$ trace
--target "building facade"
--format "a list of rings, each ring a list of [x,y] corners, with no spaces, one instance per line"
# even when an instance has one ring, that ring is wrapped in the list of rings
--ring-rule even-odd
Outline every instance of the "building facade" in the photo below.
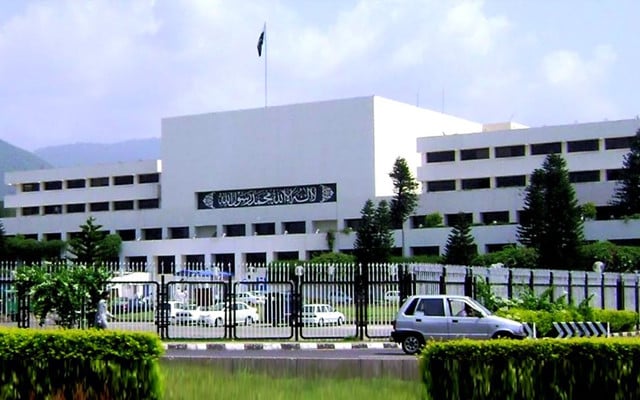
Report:
[[[409,254],[441,254],[449,234],[451,218],[459,212],[467,213],[474,222],[473,233],[481,254],[514,242],[523,192],[531,172],[540,165],[548,152],[560,152],[567,160],[580,202],[592,201],[598,206],[599,218],[584,225],[587,240],[612,239],[634,243],[640,236],[640,226],[633,221],[625,225],[609,217],[607,205],[631,138],[640,124],[631,120],[537,128],[508,124],[486,125],[374,96],[341,100],[167,118],[162,121],[161,160],[155,160],[80,167],[9,172],[4,181],[15,188],[15,194],[5,196],[5,207],[14,209],[17,216],[3,219],[6,235],[20,234],[43,240],[71,238],[90,215],[109,233],[119,234],[123,240],[121,262],[141,265],[153,274],[174,274],[186,265],[220,265],[234,274],[236,265],[268,263],[275,260],[308,259],[316,252],[352,250],[361,209],[367,199],[387,199],[394,194],[389,174],[397,157],[404,157],[423,187],[417,211],[406,223],[404,235],[395,231],[395,242]],[[445,216],[445,227],[426,228],[422,216],[436,212]],[[327,235],[335,234],[333,249],[328,246]]]

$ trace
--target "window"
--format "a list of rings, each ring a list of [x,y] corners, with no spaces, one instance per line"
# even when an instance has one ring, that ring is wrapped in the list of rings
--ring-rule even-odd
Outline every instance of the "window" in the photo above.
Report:
[[[109,202],[97,202],[95,203],[90,203],[89,207],[91,212],[105,211],[109,211]]]
[[[622,180],[624,171],[624,169],[608,169],[610,170],[606,170],[606,180],[609,181],[613,181]]]
[[[571,183],[595,182],[598,182],[600,179],[600,173],[599,169],[594,171],[581,171],[569,172],[569,179]]]
[[[204,270],[205,268],[204,261],[205,263],[205,258],[203,254],[193,254],[189,255],[186,255],[185,260],[185,262],[188,268],[194,270]]]
[[[37,182],[34,182],[30,183],[24,183],[21,185],[22,189],[22,192],[32,192],[39,191],[40,189],[40,184]]]
[[[245,256],[246,263],[249,264],[262,265],[266,264],[266,253],[246,253]]]
[[[86,182],[85,179],[75,179],[66,181],[67,189],[83,188],[86,186]]]
[[[172,227],[170,228],[169,229],[169,238],[172,239],[184,239],[189,238],[189,227]]]
[[[35,206],[37,207],[23,207],[21,212],[22,216],[39,215],[40,211],[39,207]]]
[[[131,175],[127,175],[123,176],[115,176],[113,179],[114,185],[129,185],[134,183],[134,177]]]
[[[552,143],[548,143],[532,144],[531,147],[531,155],[543,155],[550,154],[561,153],[561,142],[550,142]]]
[[[280,252],[276,252],[276,260],[281,261],[292,261],[299,260],[299,255],[297,251],[284,251]]]
[[[62,240],[62,234],[60,233],[46,233],[43,235],[45,241],[60,240]]]
[[[462,188],[463,190],[486,189],[490,188],[490,178],[485,178],[463,179],[461,183],[462,183]]]
[[[100,187],[109,186],[109,178],[107,177],[99,177],[97,178],[91,178],[90,181],[90,186],[93,187]]]
[[[631,147],[631,143],[634,137],[633,136],[623,137],[605,138],[605,149],[609,150],[618,149],[625,149]]]
[[[243,224],[234,224],[230,225],[225,225],[224,227],[224,231],[225,235],[230,237],[239,236],[246,236],[246,226]]]
[[[254,234],[259,235],[274,235],[275,233],[275,224],[273,223],[259,223],[253,225],[253,230]]]
[[[455,151],[452,150],[448,151],[430,152],[426,154],[426,159],[427,163],[448,162],[455,161]]]
[[[473,215],[470,213],[457,213],[453,214],[446,214],[445,217],[446,225],[448,226],[452,226],[456,225],[460,217],[467,221],[467,223],[472,224],[473,222]]]
[[[123,241],[134,241],[136,238],[136,233],[135,229],[127,229],[125,230],[117,230],[116,232],[120,237]]]
[[[83,203],[78,203],[76,204],[67,204],[66,207],[66,212],[69,213],[81,213],[85,212],[85,204]]]
[[[158,256],[157,261],[157,274],[175,274],[175,256]]]
[[[504,224],[509,223],[509,211],[497,211],[495,212],[485,212],[481,213],[481,217],[483,224],[487,225],[496,224]]]
[[[125,210],[133,210],[134,208],[134,201],[130,200],[128,201],[116,201],[113,203],[113,207],[114,211]]]
[[[293,221],[291,222],[284,222],[283,225],[283,233],[294,234],[302,234],[306,233],[306,226],[305,221]]]
[[[145,199],[141,200],[138,200],[138,209],[150,209],[159,208],[159,199]]]
[[[44,215],[57,214],[61,214],[62,212],[62,206],[60,205],[48,205],[44,207]]]
[[[427,181],[427,192],[453,191],[456,189],[455,180],[442,180],[438,181]]]
[[[358,219],[346,219],[344,220],[345,226],[345,228],[349,228],[355,231],[357,231],[360,227],[362,223],[362,221],[359,217]]]
[[[468,149],[460,150],[460,156],[462,161],[466,160],[487,159],[489,158],[489,148],[478,148],[476,149]]]
[[[142,232],[144,240],[161,240],[162,238],[162,229],[160,228],[147,228],[142,230]]]
[[[48,182],[44,182],[44,190],[61,190],[62,188],[62,181],[46,181]]]
[[[415,256],[439,256],[440,254],[440,250],[439,246],[419,246],[415,247],[411,247],[412,254]]]
[[[496,177],[496,188],[509,187],[521,187],[526,186],[526,175],[516,175],[514,176],[502,176]]]
[[[496,158],[500,158],[515,157],[524,156],[525,152],[525,145],[514,145],[512,146],[501,146],[494,149]]]
[[[418,299],[413,315],[438,316],[445,316],[443,299],[439,298],[433,299]]]
[[[138,183],[142,184],[147,183],[155,183],[159,182],[159,173],[151,173],[149,174],[142,174],[138,176]]]
[[[567,150],[569,153],[574,152],[597,151],[599,150],[599,139],[589,139],[591,140],[569,141],[567,144]]]

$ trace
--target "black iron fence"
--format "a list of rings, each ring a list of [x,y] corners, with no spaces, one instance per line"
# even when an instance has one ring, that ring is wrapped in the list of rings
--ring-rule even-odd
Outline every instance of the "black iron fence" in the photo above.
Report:
[[[608,274],[580,271],[549,271],[431,265],[327,265],[273,266],[254,269],[254,279],[236,279],[232,276],[199,278],[167,276],[162,275],[158,281],[126,281],[126,275],[116,282],[109,282],[104,286],[112,291],[110,310],[116,317],[109,326],[114,329],[156,332],[162,339],[227,340],[285,339],[297,341],[335,339],[383,339],[389,337],[392,322],[401,301],[414,294],[461,294],[475,297],[479,280],[489,285],[494,293],[502,297],[515,298],[524,288],[539,293],[551,289],[551,299],[564,296],[568,302],[577,303],[589,298],[592,307],[640,311],[638,278],[636,274]],[[16,292],[13,280],[0,281],[0,312],[3,324],[45,329],[56,326],[55,315],[47,316],[42,326],[33,314],[29,294]],[[79,311],[78,327],[90,326],[93,316],[87,308]]]

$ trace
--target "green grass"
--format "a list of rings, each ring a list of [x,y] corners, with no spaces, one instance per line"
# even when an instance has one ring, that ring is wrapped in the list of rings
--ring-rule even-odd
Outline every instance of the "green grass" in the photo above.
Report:
[[[421,383],[388,378],[380,379],[341,379],[319,378],[307,379],[300,377],[281,377],[275,378],[262,373],[256,373],[245,371],[232,373],[203,364],[172,360],[174,361],[161,361],[161,369],[163,377],[164,400],[219,399],[270,400],[292,400],[296,399],[311,400],[351,400],[355,399],[378,400],[418,400],[424,397]]]

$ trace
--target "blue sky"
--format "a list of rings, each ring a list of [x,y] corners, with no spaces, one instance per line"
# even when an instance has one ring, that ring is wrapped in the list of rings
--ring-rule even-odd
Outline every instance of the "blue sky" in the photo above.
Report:
[[[27,1],[0,2],[0,139],[27,150],[79,142],[109,143],[138,138],[160,137],[160,119],[168,116],[264,107],[264,58],[258,58],[255,44],[266,20],[268,105],[277,105],[370,95],[374,94],[480,122],[514,121],[533,126],[633,118],[640,113],[640,54],[638,50],[640,1],[634,0],[492,0],[481,1],[407,0],[298,0],[233,0]]]

